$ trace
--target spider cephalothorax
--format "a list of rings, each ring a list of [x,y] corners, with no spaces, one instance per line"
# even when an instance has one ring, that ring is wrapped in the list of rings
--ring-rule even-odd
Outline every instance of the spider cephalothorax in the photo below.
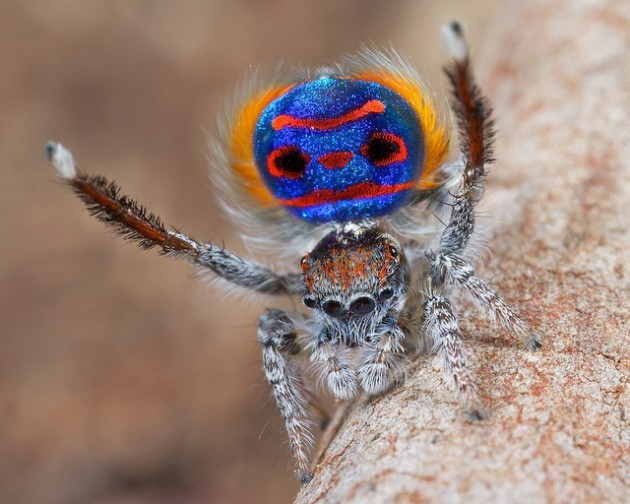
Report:
[[[464,288],[486,312],[533,349],[541,345],[522,319],[476,274],[466,255],[475,222],[475,207],[483,193],[486,166],[491,160],[492,123],[486,102],[472,79],[467,49],[460,26],[455,22],[443,28],[444,42],[455,62],[446,72],[453,86],[454,103],[462,143],[460,157],[463,168],[446,164],[451,128],[441,117],[414,71],[399,56],[368,50],[346,60],[334,70],[319,70],[312,80],[301,75],[258,87],[234,109],[221,141],[215,142],[213,176],[231,214],[282,231],[270,234],[275,252],[291,245],[300,247],[301,271],[283,275],[251,260],[243,259],[211,243],[197,241],[177,231],[165,229],[161,220],[127,197],[103,177],[92,177],[77,171],[71,153],[58,143],[49,143],[46,149],[61,178],[73,188],[95,216],[144,248],[156,246],[171,257],[187,257],[196,267],[210,270],[227,282],[261,293],[299,296],[310,312],[267,309],[259,321],[258,338],[263,350],[263,368],[284,419],[299,478],[305,483],[313,476],[308,454],[310,440],[308,410],[315,402],[304,382],[303,367],[305,361],[316,367],[325,385],[337,399],[351,399],[362,391],[372,395],[381,394],[398,381],[409,348],[431,348],[438,352],[471,419],[484,418],[473,376],[467,367],[457,317],[447,292],[456,285]],[[422,240],[432,219],[443,226],[430,247]],[[383,229],[396,229],[397,215],[404,215],[406,237],[385,233]],[[410,223],[409,208],[424,210],[423,221],[414,229]],[[449,210],[450,216],[444,224],[431,211]],[[304,243],[318,243],[310,252]]]
[[[303,258],[301,263],[304,276],[305,290],[303,301],[306,306],[312,309],[328,323],[340,326],[371,324],[379,322],[389,314],[398,312],[404,304],[407,287],[408,265],[400,246],[394,238],[374,228],[351,228],[346,230],[335,230],[324,237],[312,251]],[[356,340],[370,335],[354,332],[343,336],[347,343],[355,346]]]

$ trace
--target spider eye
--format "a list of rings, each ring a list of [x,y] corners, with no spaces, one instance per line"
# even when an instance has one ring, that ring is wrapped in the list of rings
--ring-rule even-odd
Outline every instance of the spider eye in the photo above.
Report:
[[[336,300],[329,300],[324,302],[322,307],[325,313],[333,317],[340,317],[344,312],[343,304]]]
[[[388,244],[387,246],[389,254],[394,258],[398,257],[399,253],[397,248],[392,245],[390,245]]]
[[[379,132],[373,134],[367,142],[361,149],[361,154],[376,166],[386,166],[397,162],[404,161],[408,155],[405,144],[402,138],[391,133]]]
[[[389,288],[385,288],[379,295],[379,300],[382,301],[389,299],[393,297],[394,293],[393,289]]]
[[[270,174],[276,177],[282,177],[296,179],[303,175],[310,160],[309,156],[297,147],[293,146],[284,146],[272,151],[267,158],[267,164]]]
[[[311,309],[316,307],[317,306],[317,302],[314,298],[308,297],[304,297],[303,300],[304,305],[307,307]]]
[[[353,301],[350,305],[350,310],[354,313],[358,315],[365,315],[371,312],[375,309],[376,305],[375,301],[371,298],[366,296],[362,296]]]

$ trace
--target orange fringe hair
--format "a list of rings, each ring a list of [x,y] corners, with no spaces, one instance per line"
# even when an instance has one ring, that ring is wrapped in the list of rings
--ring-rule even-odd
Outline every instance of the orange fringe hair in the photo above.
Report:
[[[416,190],[423,191],[433,189],[440,184],[438,167],[443,163],[450,150],[450,127],[441,120],[431,100],[427,98],[426,92],[416,80],[399,73],[372,67],[346,76],[340,75],[339,78],[376,82],[392,90],[404,98],[417,113],[425,144],[425,155],[422,172],[416,186]],[[277,202],[262,180],[255,163],[253,141],[254,133],[258,119],[267,106],[294,87],[296,83],[267,87],[258,92],[242,105],[228,131],[227,146],[230,156],[230,166],[238,176],[243,187],[249,195],[264,208],[277,207]]]

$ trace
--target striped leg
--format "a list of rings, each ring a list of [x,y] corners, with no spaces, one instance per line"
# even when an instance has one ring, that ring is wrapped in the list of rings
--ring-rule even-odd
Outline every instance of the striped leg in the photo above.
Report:
[[[454,22],[443,27],[443,41],[453,58],[453,63],[446,71],[451,82],[454,99],[454,108],[457,118],[462,154],[465,164],[461,186],[455,195],[450,219],[442,235],[439,250],[435,253],[427,254],[430,264],[432,286],[438,287],[444,284],[448,279],[452,279],[463,285],[470,293],[481,308],[493,318],[499,320],[504,327],[519,337],[529,349],[537,349],[543,346],[524,321],[490,288],[488,284],[476,276],[473,268],[462,256],[474,231],[475,219],[475,206],[483,195],[487,164],[492,162],[493,123],[489,106],[473,79],[467,45],[460,25]]]
[[[433,267],[456,281],[466,288],[480,308],[491,318],[499,321],[503,327],[515,335],[531,350],[536,350],[542,347],[542,344],[523,319],[511,308],[505,302],[500,295],[491,288],[488,283],[476,276],[474,269],[467,261],[460,256],[455,254],[448,255],[436,255],[433,260]]]
[[[307,417],[308,395],[305,391],[300,370],[295,359],[303,350],[298,342],[298,334],[295,322],[288,313],[280,310],[270,309],[265,312],[260,319],[258,330],[258,338],[263,350],[263,369],[266,377],[272,387],[273,394],[283,417],[288,435],[290,447],[296,462],[297,468],[296,474],[302,483],[308,482],[312,477],[311,463],[308,454],[313,443],[313,439],[309,429],[310,422]]]
[[[466,364],[466,355],[459,329],[457,318],[448,299],[442,295],[433,292],[429,286],[426,293],[426,299],[423,307],[425,332],[432,341],[435,350],[442,358],[445,369],[451,376],[458,394],[470,418],[474,420],[485,419],[482,404],[477,395],[477,389],[472,375]]]

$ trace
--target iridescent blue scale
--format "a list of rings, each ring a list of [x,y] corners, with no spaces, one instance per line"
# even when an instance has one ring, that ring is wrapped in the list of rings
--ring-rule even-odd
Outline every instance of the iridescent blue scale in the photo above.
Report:
[[[405,99],[392,90],[376,82],[330,77],[322,77],[315,80],[299,84],[269,104],[259,117],[254,134],[255,161],[263,180],[276,199],[290,211],[301,218],[314,223],[354,221],[383,215],[393,212],[408,200],[421,174],[424,156],[424,141],[418,115]]]

